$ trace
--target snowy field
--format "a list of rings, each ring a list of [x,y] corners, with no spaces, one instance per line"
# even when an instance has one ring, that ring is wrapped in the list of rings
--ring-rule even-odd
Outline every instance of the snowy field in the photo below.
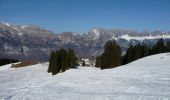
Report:
[[[48,63],[39,64],[31,66],[24,68],[10,68],[10,65],[0,67],[0,100],[170,100],[170,53],[160,54],[151,56],[138,60],[127,65],[112,69],[101,70],[97,68],[91,67],[85,67],[87,68],[80,67],[77,69],[72,69],[62,73],[52,76],[47,73]]]

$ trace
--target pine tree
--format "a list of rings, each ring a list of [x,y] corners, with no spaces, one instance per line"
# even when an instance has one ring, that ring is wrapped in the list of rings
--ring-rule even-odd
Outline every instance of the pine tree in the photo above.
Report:
[[[48,72],[50,73],[51,71],[52,75],[54,75],[60,72],[61,68],[61,66],[59,66],[59,52],[57,51],[52,51],[50,55],[49,65]]]
[[[53,50],[50,55],[49,65],[48,72],[49,73],[53,71],[54,69],[54,58],[55,52]]]
[[[119,46],[119,45],[116,44],[116,41],[112,40],[114,41],[109,41],[105,44],[104,49],[104,50],[103,54],[99,57],[96,58],[96,67],[100,67],[101,69],[112,68],[116,67],[120,65],[121,65],[121,50]]]
[[[141,58],[149,55],[150,49],[150,48],[145,45],[142,45],[138,44],[134,46],[131,46],[128,48],[126,53],[123,57],[123,64],[122,62],[123,65],[129,63],[133,61]]]
[[[96,57],[95,67],[101,67],[101,56],[97,56],[99,57]]]
[[[132,55],[133,51],[131,50],[133,50],[133,46],[131,44],[126,53],[127,60],[127,64],[128,63],[133,61]]]
[[[170,52],[170,43],[169,40],[166,44],[166,52]]]
[[[82,66],[86,66],[85,61],[83,59]]]
[[[159,39],[157,43],[153,46],[152,50],[152,54],[164,53],[165,51],[165,46],[164,41],[161,37],[161,39]]]
[[[76,57],[73,49],[69,49],[68,52],[64,49],[62,48],[58,51],[52,51],[50,55],[49,66],[48,70],[49,74],[51,71],[53,76],[54,75],[62,71],[63,72],[71,68],[76,68],[77,64],[77,57]]]
[[[132,61],[136,60],[140,58],[142,54],[141,55],[141,50],[140,46],[141,48],[140,44],[136,45],[135,45],[132,50]]]
[[[122,61],[122,65],[124,65],[128,63],[127,59],[128,61],[126,53],[124,56],[123,54]]]
[[[143,44],[143,45],[138,44],[134,46],[130,46],[127,50],[126,54],[123,56],[123,59],[122,64],[126,64],[138,59],[139,59],[146,56],[159,53],[163,53],[167,51],[168,43],[165,47],[163,39],[159,39],[157,43],[152,47],[152,49]]]
[[[150,55],[150,48],[145,45],[142,45],[141,49],[142,51],[142,56],[140,57],[145,57]]]
[[[59,65],[61,68],[62,72],[63,72],[68,69],[68,60],[67,51],[65,49],[61,48],[59,51],[59,63],[60,61]]]
[[[0,61],[0,66],[12,63],[18,62],[19,61],[14,59],[8,58],[1,58]]]
[[[55,63],[54,62],[55,66],[54,64],[55,68],[54,66],[53,76],[54,75],[60,72],[61,71],[60,60],[59,62],[60,57],[59,59],[60,54],[59,51],[55,51],[55,54],[53,59]]]
[[[77,64],[77,60],[78,60],[73,49],[69,49],[68,52],[68,64],[69,68],[77,68],[75,67],[79,64]]]

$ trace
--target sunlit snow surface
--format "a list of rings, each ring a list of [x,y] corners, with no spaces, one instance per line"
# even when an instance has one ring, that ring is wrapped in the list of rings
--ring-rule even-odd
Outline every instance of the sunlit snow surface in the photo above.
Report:
[[[165,54],[161,54],[155,55],[138,60],[127,65],[112,69],[101,70],[93,67],[88,67],[84,68],[80,67],[77,69],[72,69],[62,73],[52,76],[47,73],[48,64],[46,63],[30,66],[25,68],[11,69],[9,65],[4,66],[0,67],[0,99],[3,100],[170,100],[170,52]]]
[[[153,35],[147,36],[142,36],[138,37],[134,36],[133,37],[126,34],[119,37],[122,38],[128,41],[133,40],[137,40],[141,41],[146,40],[158,39],[162,38],[165,39],[169,39],[170,37],[170,35],[167,34],[163,35],[151,36]]]

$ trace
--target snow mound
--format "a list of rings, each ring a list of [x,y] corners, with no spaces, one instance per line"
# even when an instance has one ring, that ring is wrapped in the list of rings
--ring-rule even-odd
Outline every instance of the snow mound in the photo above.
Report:
[[[133,62],[129,64],[112,69],[101,70],[97,68],[91,67],[80,67],[77,69],[70,69],[63,73],[58,74],[54,76],[47,73],[48,63],[44,63],[21,68],[13,69],[9,68],[7,64],[6,67],[0,67],[0,74],[0,100],[169,100],[170,98],[170,53],[164,53],[156,55],[149,56]]]

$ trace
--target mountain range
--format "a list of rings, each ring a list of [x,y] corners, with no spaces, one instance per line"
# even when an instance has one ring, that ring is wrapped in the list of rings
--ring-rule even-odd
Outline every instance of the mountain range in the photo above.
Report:
[[[46,61],[49,59],[49,55],[52,50],[57,50],[61,48],[73,48],[79,58],[94,58],[102,53],[104,44],[109,40],[111,40],[115,39],[118,44],[119,44],[121,48],[123,53],[125,52],[130,45],[134,45],[136,44],[143,43],[149,46],[151,46],[156,43],[159,38],[163,38],[166,41],[170,41],[170,31],[166,32],[158,30],[151,32],[146,31],[140,32],[135,31],[131,30],[113,29],[94,28],[85,33],[65,32],[59,33],[55,33],[51,31],[45,29],[38,26],[17,25],[4,22],[0,22],[0,57],[3,58],[7,58],[8,57],[17,59],[21,61],[26,60]]]

